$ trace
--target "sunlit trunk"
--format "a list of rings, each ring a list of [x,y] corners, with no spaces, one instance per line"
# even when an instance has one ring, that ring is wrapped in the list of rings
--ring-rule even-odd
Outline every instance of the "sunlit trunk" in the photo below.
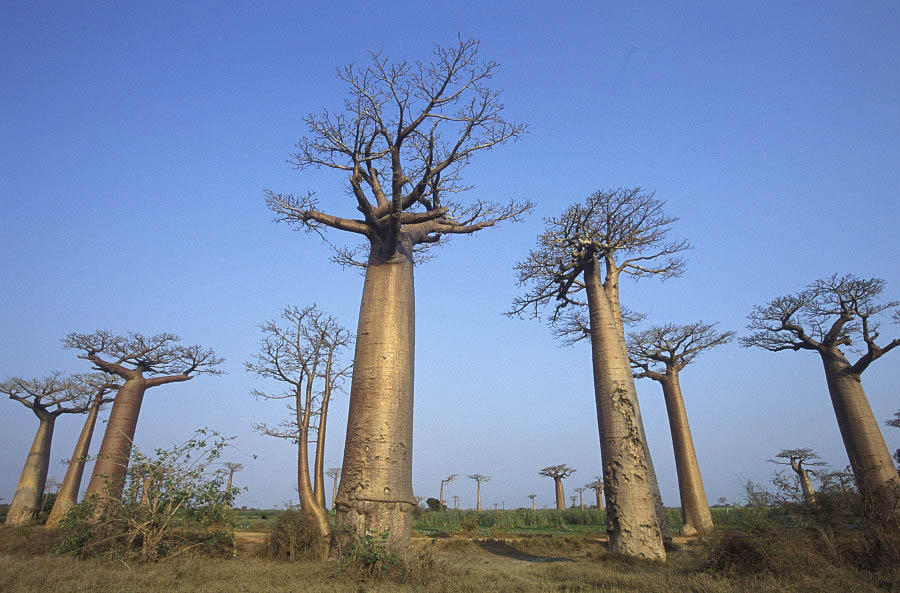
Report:
[[[330,396],[330,393],[326,393],[323,398],[319,420],[319,425],[317,435],[315,461],[314,470],[315,474],[314,479],[314,491],[318,504],[323,510],[327,508],[325,492],[324,467],[325,438],[327,422],[327,414]],[[325,374],[330,375],[331,369],[330,363]]]
[[[41,509],[41,504],[49,467],[52,438],[56,416],[41,412],[38,416],[40,423],[27,457],[21,476],[7,514],[5,525],[14,526],[27,524],[37,519]]]
[[[412,484],[413,387],[415,320],[413,265],[410,245],[401,243],[393,257],[385,260],[377,243],[373,243],[366,274],[358,326],[341,482],[336,499],[336,535],[342,539],[346,535],[362,535],[371,530],[390,533],[389,544],[401,548],[408,548],[411,528],[411,512],[415,505]]]
[[[869,513],[878,520],[895,525],[900,519],[900,477],[870,406],[859,376],[847,371],[847,365],[836,355],[826,351],[822,355],[830,395],[840,431],[859,491]]]
[[[558,510],[565,510],[566,508],[564,489],[562,479],[558,478],[554,478],[555,486],[556,505]]]
[[[536,503],[535,499],[532,499],[533,510],[536,510]]]
[[[815,502],[815,489],[809,476],[809,472],[805,468],[799,467],[793,467],[794,471],[797,473],[802,495],[804,502],[811,504]]]
[[[682,394],[678,374],[667,374],[661,382],[666,404],[676,464],[682,512],[683,526],[682,531],[683,535],[691,535],[713,528],[713,523],[694,445]]]
[[[602,493],[602,489],[597,488],[596,490],[595,488],[596,500],[597,508],[603,510],[605,507],[603,498]]]
[[[331,544],[331,528],[324,505],[320,505],[316,495],[311,486],[308,456],[308,430],[307,426],[301,426],[299,438],[298,455],[299,483],[299,490],[301,510],[310,532],[315,535],[316,540],[313,545],[313,552],[316,558],[323,560],[328,558]]]
[[[648,458],[637,420],[637,400],[631,368],[618,332],[613,310],[606,295],[595,263],[589,263],[584,272],[589,308],[593,370],[609,531],[609,547],[611,551],[652,559],[664,560],[666,556],[654,498],[650,482]]]
[[[444,488],[445,482],[441,481],[439,496],[440,509],[442,510],[444,506]]]
[[[119,498],[122,494],[137,423],[146,387],[143,378],[128,379],[119,390],[112,406],[103,439],[86,493],[86,498],[95,495],[102,500],[108,497]]]
[[[479,511],[483,510],[481,493],[480,488],[480,482],[478,482],[477,485],[477,510]]]
[[[75,447],[63,481],[45,526],[50,527],[58,527],[59,523],[73,506],[77,505],[77,498],[81,483],[90,445],[100,408],[100,397],[95,402],[90,409]]]

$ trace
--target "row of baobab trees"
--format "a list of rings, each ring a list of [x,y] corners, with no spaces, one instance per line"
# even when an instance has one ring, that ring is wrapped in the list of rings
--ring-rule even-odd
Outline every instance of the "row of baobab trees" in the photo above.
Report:
[[[266,334],[259,356],[247,364],[250,371],[285,384],[285,392],[258,395],[290,400],[293,418],[284,427],[259,426],[262,432],[298,441],[299,490],[312,527],[318,530],[320,555],[327,555],[333,534],[325,516],[320,446],[310,469],[311,433],[324,434],[327,416],[320,405],[347,374],[351,377],[350,406],[340,481],[335,498],[336,520],[333,542],[339,548],[351,537],[375,530],[388,533],[392,546],[408,547],[414,498],[411,477],[415,323],[414,264],[453,235],[470,234],[524,217],[534,206],[526,201],[460,203],[457,196],[467,188],[461,172],[475,155],[522,137],[527,126],[504,118],[500,92],[488,86],[498,64],[478,60],[478,41],[460,38],[453,46],[436,48],[431,62],[393,62],[376,52],[367,66],[350,65],[338,71],[349,91],[341,109],[305,116],[309,134],[299,141],[291,162],[299,170],[327,167],[342,176],[358,216],[347,218],[323,211],[314,192],[298,196],[266,191],[266,201],[276,220],[324,237],[327,229],[343,231],[361,239],[358,247],[336,248],[335,261],[366,270],[352,365],[342,366],[327,354],[350,345],[336,333],[320,334],[307,309],[290,309]],[[621,305],[620,280],[680,276],[689,242],[671,237],[675,219],[653,194],[636,188],[596,192],[548,220],[535,248],[516,266],[521,291],[507,314],[547,319],[563,342],[590,341],[610,550],[630,555],[663,560],[668,529],[635,389],[635,375],[659,381],[666,397],[686,525],[700,531],[711,524],[678,380],[679,373],[705,349],[728,341],[733,334],[716,330],[715,324],[663,325],[626,337],[626,324],[641,318]],[[839,427],[860,493],[869,504],[871,520],[895,525],[900,517],[900,480],[863,389],[860,376],[872,362],[900,344],[900,339],[879,345],[878,316],[898,306],[879,301],[884,281],[847,276],[831,276],[753,310],[743,344],[773,351],[804,350],[817,353],[822,360]],[[71,335],[66,341],[105,374],[123,380],[108,389],[118,391],[94,473],[120,477],[146,387],[216,372],[219,361],[210,350],[194,349],[131,350],[139,335],[118,338],[99,332]],[[297,331],[322,346],[317,357],[284,341]],[[844,351],[858,342],[862,350],[853,361]],[[289,369],[281,364],[287,355],[304,361]]]

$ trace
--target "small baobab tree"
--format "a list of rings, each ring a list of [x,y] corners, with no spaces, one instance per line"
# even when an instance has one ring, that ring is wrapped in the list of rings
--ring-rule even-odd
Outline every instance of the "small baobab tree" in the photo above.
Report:
[[[30,409],[39,420],[38,428],[28,454],[13,498],[7,513],[6,524],[13,526],[26,524],[36,520],[43,506],[43,496],[47,482],[53,434],[57,418],[63,414],[79,414],[87,412],[90,408],[95,394],[93,390],[95,377],[89,375],[69,376],[57,372],[43,378],[26,379],[17,377],[8,379],[0,384],[0,392]]]
[[[315,306],[300,308],[293,306],[284,308],[280,321],[268,321],[260,325],[263,335],[259,352],[245,366],[247,370],[261,377],[273,380],[284,389],[273,391],[255,389],[252,394],[265,399],[289,401],[290,417],[277,426],[256,423],[255,428],[265,435],[292,440],[298,445],[297,485],[302,513],[309,529],[315,538],[313,553],[322,560],[328,556],[332,534],[326,508],[324,475],[324,459],[328,409],[335,388],[340,388],[351,368],[343,361],[344,353],[352,341],[351,334],[333,317],[326,315]],[[310,441],[316,445],[313,471],[310,470]]]
[[[595,476],[595,480],[585,485],[586,488],[592,489],[595,491],[596,499],[596,505],[598,509],[604,509],[603,490],[603,479],[599,476]]]
[[[467,476],[476,482],[477,486],[476,495],[476,510],[482,511],[483,509],[481,491],[481,484],[490,481],[491,477],[489,476],[478,474],[472,474]]]
[[[554,480],[555,490],[556,506],[558,510],[564,510],[566,507],[564,489],[562,480],[569,477],[574,474],[577,470],[564,464],[545,467],[539,471],[539,475],[552,478]]]
[[[531,494],[527,497],[531,500],[532,504],[532,509],[536,511],[536,499],[537,495],[535,494]]]
[[[362,248],[338,250],[336,261],[366,268],[359,320],[341,484],[338,492],[336,525],[340,533],[363,535],[371,529],[389,532],[392,546],[408,547],[414,502],[411,479],[415,308],[413,258],[453,235],[475,233],[504,221],[517,220],[532,207],[529,202],[500,204],[478,201],[466,206],[456,200],[465,187],[461,171],[476,154],[522,136],[525,125],[504,120],[500,93],[487,87],[497,68],[496,63],[478,61],[478,41],[461,39],[452,47],[436,47],[432,62],[393,62],[376,52],[367,67],[351,65],[339,70],[339,78],[347,84],[349,93],[341,111],[307,115],[309,135],[299,141],[292,162],[298,170],[325,167],[343,175],[359,220],[322,212],[314,193],[298,196],[267,192],[267,203],[277,219],[320,234],[327,228],[353,233],[362,241]]]
[[[558,217],[547,219],[545,232],[538,237],[538,246],[516,266],[519,284],[526,292],[516,298],[508,314],[538,316],[542,309],[554,304],[548,317],[558,336],[571,343],[588,338],[591,345],[595,395],[608,514],[609,547],[612,551],[652,559],[665,559],[664,539],[667,535],[667,524],[645,435],[625,342],[624,323],[631,317],[620,303],[619,282],[622,276],[671,278],[681,274],[684,264],[677,254],[689,248],[688,242],[669,239],[670,226],[677,220],[663,212],[664,203],[640,188],[596,192]]]
[[[326,473],[327,476],[332,478],[333,482],[332,493],[332,510],[334,510],[334,502],[337,493],[338,481],[340,477],[341,473],[341,469],[337,467],[334,467],[329,469]]]
[[[823,363],[827,385],[844,445],[867,513],[877,521],[893,524],[900,520],[900,479],[861,382],[861,375],[872,363],[900,344],[900,337],[881,346],[877,342],[880,335],[878,318],[887,311],[894,308],[893,319],[900,322],[900,301],[878,302],[886,282],[877,278],[865,279],[849,274],[814,281],[799,293],[776,298],[764,306],[756,306],[749,316],[749,328],[754,332],[740,340],[745,347],[759,347],[772,352],[805,350],[817,353]],[[860,346],[853,361],[844,350],[854,351],[856,341]]]
[[[584,507],[583,492],[588,488],[584,487],[579,487],[575,488],[576,493],[577,491],[579,502],[579,507],[584,510]]]
[[[771,459],[769,461],[776,464],[790,466],[797,476],[803,501],[810,504],[815,502],[815,489],[811,480],[809,467],[823,467],[827,464],[820,460],[819,455],[809,448],[801,448],[799,449],[786,449],[782,450]]]
[[[454,507],[455,509],[459,509],[460,500],[461,500],[459,496],[455,494],[452,498],[454,503]]]
[[[240,471],[244,469],[244,467],[241,463],[235,462],[226,462],[223,464],[228,471],[228,475],[226,487],[226,492],[229,500],[233,500],[231,493],[233,485],[233,478],[235,473]]]
[[[162,333],[148,337],[134,331],[124,335],[116,335],[103,329],[88,334],[72,332],[63,339],[63,345],[79,352],[78,357],[87,360],[98,370],[119,377],[123,382],[115,397],[87,491],[87,496],[97,496],[101,499],[120,497],[123,489],[138,420],[146,389],[171,383],[188,381],[200,374],[222,374],[218,367],[224,362],[213,350],[196,345],[186,346],[179,344],[181,338],[171,333]]]
[[[454,480],[459,474],[450,474],[445,478],[441,480],[439,496],[439,501],[442,509],[445,508],[444,497],[444,488],[445,484],[448,484]]]
[[[58,527],[60,522],[76,504],[95,426],[102,406],[113,401],[114,397],[108,396],[111,391],[117,391],[122,384],[118,377],[104,373],[98,373],[87,375],[79,375],[89,392],[93,392],[93,398],[83,426],[67,468],[65,476],[58,492],[52,509],[45,524],[48,528]]]
[[[735,333],[716,331],[716,325],[700,321],[686,325],[666,324],[628,335],[627,347],[635,378],[650,378],[661,385],[666,405],[675,456],[681,503],[684,535],[692,535],[713,528],[713,523],[688,420],[680,383],[680,373],[687,365],[692,363],[704,350],[728,343]]]

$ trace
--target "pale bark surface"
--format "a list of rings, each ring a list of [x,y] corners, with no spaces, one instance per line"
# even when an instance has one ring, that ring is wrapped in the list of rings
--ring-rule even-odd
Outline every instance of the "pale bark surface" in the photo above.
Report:
[[[481,493],[481,484],[490,481],[491,477],[489,476],[478,474],[474,474],[467,476],[471,479],[475,481],[477,485],[476,494],[476,510],[483,510],[482,498]]]
[[[41,413],[39,417],[39,426],[30,449],[11,504],[8,510],[6,521],[6,525],[24,525],[36,519],[40,511],[49,466],[51,445],[56,416]]]
[[[570,467],[564,464],[545,467],[539,471],[539,475],[552,478],[554,482],[555,497],[557,510],[565,510],[566,506],[564,488],[562,480],[569,477],[575,473],[576,469]]]
[[[878,302],[886,283],[878,278],[863,279],[852,275],[835,276],[813,282],[799,293],[776,298],[764,306],[757,306],[749,317],[749,327],[754,333],[740,340],[745,347],[756,346],[773,352],[807,350],[818,353],[823,363],[827,385],[839,428],[858,488],[870,516],[879,522],[897,527],[900,523],[900,479],[861,382],[861,375],[871,363],[900,345],[900,337],[881,346],[877,342],[879,336],[878,317],[892,308],[894,320],[900,320],[900,301]],[[851,362],[843,349],[853,349],[853,343],[860,343],[858,358]]]

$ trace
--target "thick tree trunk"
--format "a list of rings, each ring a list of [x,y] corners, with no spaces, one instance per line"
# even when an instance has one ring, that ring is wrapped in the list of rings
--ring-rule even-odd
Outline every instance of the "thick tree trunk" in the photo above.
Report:
[[[810,504],[815,503],[815,490],[809,475],[809,471],[799,466],[792,469],[797,473],[803,499],[805,503]]]
[[[143,378],[128,379],[119,390],[112,406],[103,439],[86,493],[86,497],[97,496],[101,500],[108,498],[119,498],[123,490],[138,419],[146,387]]]
[[[691,535],[713,528],[713,523],[699,466],[681,390],[678,374],[666,374],[661,382],[666,404],[675,457],[681,503],[683,524],[682,535]]]
[[[605,507],[601,489],[595,489],[596,499],[597,508],[601,510],[603,510]]]
[[[536,510],[536,503],[535,499],[532,499],[533,510]]]
[[[357,333],[342,476],[336,500],[336,534],[338,545],[343,546],[345,537],[360,536],[371,530],[390,533],[389,544],[404,550],[409,545],[411,526],[410,514],[415,505],[411,479],[412,463],[413,401],[415,318],[412,248],[402,242],[393,257],[385,260],[377,243],[373,243],[366,274]]]
[[[565,510],[566,508],[564,489],[562,479],[558,478],[554,478],[555,486],[556,505],[558,510]]]
[[[37,519],[41,509],[42,498],[45,487],[49,466],[52,438],[56,416],[44,412],[40,413],[35,412],[38,416],[40,423],[27,457],[24,467],[8,512],[5,524],[11,526],[16,526],[30,523]]]
[[[441,481],[439,496],[440,509],[442,510],[444,506],[444,486],[445,482]]]
[[[900,478],[863,388],[859,375],[848,372],[848,365],[838,355],[825,351],[822,355],[828,387],[840,431],[858,488],[869,513],[878,521],[896,525],[900,518]]]
[[[477,510],[479,511],[483,510],[482,500],[480,488],[480,482],[478,482],[477,485]]]
[[[80,488],[86,461],[89,451],[91,441],[100,409],[100,398],[98,398],[90,409],[77,442],[65,476],[45,526],[54,528],[59,526],[60,522],[73,506],[77,505],[77,498]]]
[[[589,307],[593,370],[609,530],[609,547],[611,551],[657,560],[664,560],[666,555],[655,502],[650,481],[648,458],[637,420],[637,400],[631,368],[617,329],[615,316],[600,279],[596,264],[587,265],[584,273]]]
[[[311,484],[308,457],[308,430],[301,426],[298,450],[299,470],[299,490],[301,509],[306,523],[311,533],[315,534],[315,540],[312,551],[315,558],[322,560],[327,559],[331,545],[331,528],[324,506],[320,504]]]

